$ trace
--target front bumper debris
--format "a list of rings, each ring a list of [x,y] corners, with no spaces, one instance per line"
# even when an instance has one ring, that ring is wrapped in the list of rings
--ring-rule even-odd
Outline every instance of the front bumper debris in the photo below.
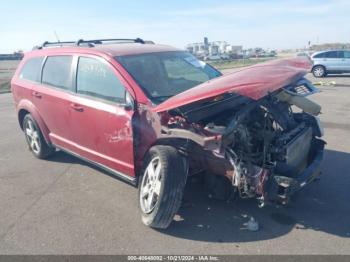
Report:
[[[283,204],[287,204],[291,196],[296,192],[300,190],[305,187],[305,186],[319,177],[321,172],[321,165],[323,157],[324,151],[325,141],[318,139],[316,139],[311,150],[310,154],[310,158],[309,165],[298,176],[294,177],[289,177],[276,174],[271,177],[267,183],[266,188],[266,197],[269,201],[278,202]]]

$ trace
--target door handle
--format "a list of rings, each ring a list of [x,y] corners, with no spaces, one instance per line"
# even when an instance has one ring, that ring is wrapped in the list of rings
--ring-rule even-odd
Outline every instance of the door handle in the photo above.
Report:
[[[32,96],[39,98],[42,98],[42,96],[39,92],[33,91],[32,94]]]
[[[81,106],[77,104],[73,103],[71,103],[70,106],[72,108],[76,111],[81,112],[85,111],[83,110],[85,109]]]

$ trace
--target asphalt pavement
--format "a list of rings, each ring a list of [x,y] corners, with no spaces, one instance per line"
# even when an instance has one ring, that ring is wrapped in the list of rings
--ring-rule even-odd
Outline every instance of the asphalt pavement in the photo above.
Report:
[[[205,190],[197,178],[186,183],[185,204],[180,210],[175,220],[167,230],[154,230],[141,224],[137,198],[137,189],[84,162],[62,152],[47,160],[39,160],[33,157],[27,149],[23,134],[19,127],[10,93],[0,95],[0,178],[0,254],[250,254],[350,254],[350,79],[349,75],[321,79],[325,83],[335,80],[336,86],[321,86],[321,93],[315,94],[312,99],[322,105],[321,120],[325,128],[325,139],[328,143],[323,164],[321,180],[314,182],[297,195],[288,207],[269,206],[259,209],[255,200],[236,200],[230,203],[209,199]],[[260,224],[260,230],[256,232],[247,231],[242,226],[252,215]]]

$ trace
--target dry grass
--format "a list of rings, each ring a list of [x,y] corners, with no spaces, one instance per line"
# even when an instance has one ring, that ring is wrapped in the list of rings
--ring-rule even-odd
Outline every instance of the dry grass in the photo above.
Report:
[[[208,61],[207,63],[220,70],[227,69],[237,68],[242,67],[253,65],[259,63],[265,62],[274,59],[278,58],[276,57],[270,57],[268,58],[257,58],[241,59],[237,59],[228,61],[224,60],[216,61]]]

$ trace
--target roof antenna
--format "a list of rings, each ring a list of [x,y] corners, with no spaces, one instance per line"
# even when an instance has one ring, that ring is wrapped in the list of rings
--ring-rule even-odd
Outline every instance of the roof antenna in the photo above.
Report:
[[[54,33],[58,43],[59,41],[60,43],[60,40],[56,32],[56,30],[54,30]]]

